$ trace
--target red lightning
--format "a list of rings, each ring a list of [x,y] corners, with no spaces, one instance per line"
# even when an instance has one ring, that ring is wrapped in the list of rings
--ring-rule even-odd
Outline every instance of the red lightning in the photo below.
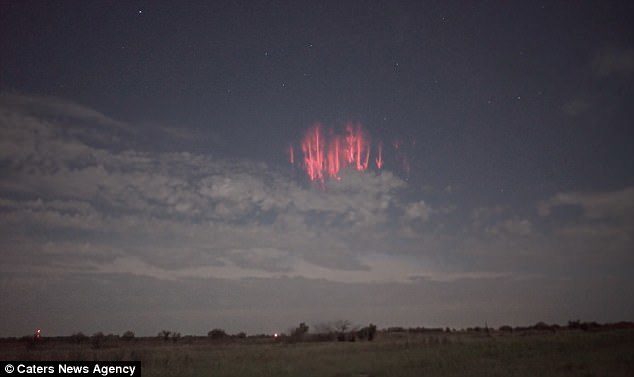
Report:
[[[379,142],[378,147],[378,151],[377,156],[375,160],[377,168],[380,169],[383,167],[384,162],[382,156],[382,142]]]
[[[293,145],[289,147],[288,155],[290,163],[300,167],[304,170],[311,181],[323,182],[327,179],[340,179],[340,170],[349,168],[359,171],[367,171],[370,167],[370,161],[374,161],[377,170],[381,170],[385,165],[383,149],[383,143],[380,141],[373,147],[368,136],[360,123],[350,123],[346,124],[342,133],[336,133],[332,131],[326,132],[321,124],[316,123],[307,130],[300,144],[301,148],[302,158],[296,158]],[[395,149],[400,148],[396,144]]]

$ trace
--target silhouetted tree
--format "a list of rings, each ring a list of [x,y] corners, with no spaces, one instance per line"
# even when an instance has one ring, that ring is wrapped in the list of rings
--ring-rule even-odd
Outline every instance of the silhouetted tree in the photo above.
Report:
[[[376,326],[373,324],[369,324],[371,325],[362,328],[358,331],[357,332],[357,337],[362,340],[366,340],[371,341],[374,339],[376,332]]]
[[[102,345],[105,339],[105,334],[104,336],[103,332],[98,332],[94,334],[93,334],[91,338],[92,347],[96,349],[101,348]]]
[[[178,332],[174,332],[173,330],[171,337],[172,341],[175,343],[181,338],[181,334]]]
[[[376,325],[375,325],[371,323],[368,327],[368,341],[373,341],[376,335],[377,329]]]
[[[208,337],[210,337],[212,339],[221,339],[226,337],[227,335],[225,331],[221,329],[219,329],[215,328],[217,329],[212,329],[212,330],[208,332]]]
[[[122,340],[127,341],[133,340],[135,337],[135,333],[129,330],[125,332],[124,332],[122,336],[121,337]]]
[[[88,338],[88,336],[87,336],[81,332],[77,332],[77,333],[72,334],[70,338],[74,343],[81,343],[87,340]]]
[[[157,336],[165,341],[168,341],[170,336],[171,332],[166,330],[161,330],[163,331],[159,332]]]
[[[297,328],[293,329],[290,336],[296,339],[300,339],[303,338],[305,334],[309,332],[309,326],[307,326],[303,321]]]

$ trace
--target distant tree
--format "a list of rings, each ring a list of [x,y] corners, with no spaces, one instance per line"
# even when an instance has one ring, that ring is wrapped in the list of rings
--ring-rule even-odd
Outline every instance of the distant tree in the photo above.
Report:
[[[81,343],[87,340],[88,338],[88,336],[87,336],[81,332],[77,332],[77,333],[72,334],[70,338],[72,342],[77,343]]]
[[[178,332],[172,331],[171,340],[175,343],[181,338],[181,334]]]
[[[366,340],[371,341],[374,339],[376,332],[376,325],[372,324],[369,324],[369,326],[364,327],[357,331],[357,337],[361,340]]]
[[[376,325],[375,325],[371,323],[370,324],[368,327],[368,341],[373,341],[376,335],[377,329]]]
[[[568,328],[571,329],[580,329],[581,327],[581,325],[580,320],[577,320],[573,321],[568,321]]]
[[[299,324],[299,326],[291,331],[291,337],[297,340],[303,338],[305,334],[309,332],[309,326],[308,326],[303,322]]]
[[[333,328],[335,332],[341,333],[345,333],[351,326],[351,322],[347,320],[339,320],[334,322],[333,323]]]
[[[236,337],[240,339],[245,339],[247,336],[245,332],[238,332],[240,333],[236,334]]]
[[[537,323],[533,326],[533,329],[538,330],[550,330],[550,326],[544,322],[541,322],[541,321]]]
[[[345,341],[346,339],[347,332],[351,327],[351,322],[347,320],[340,320],[333,322],[332,328],[337,334],[337,340],[340,341]]]
[[[121,337],[122,340],[129,341],[133,340],[135,337],[135,333],[129,330],[125,332],[124,332],[122,336]]]
[[[170,336],[171,332],[166,330],[162,330],[162,331],[158,333],[157,337],[164,340],[164,341],[168,341]]]
[[[512,326],[504,325],[500,327],[499,328],[498,330],[502,332],[512,332],[513,330]]]
[[[212,339],[221,339],[226,337],[227,335],[225,331],[221,329],[215,328],[217,329],[212,329],[212,330],[208,332],[208,337],[210,337]]]
[[[101,348],[105,339],[105,334],[104,336],[103,332],[98,332],[94,334],[93,334],[91,338],[92,347],[96,349]]]

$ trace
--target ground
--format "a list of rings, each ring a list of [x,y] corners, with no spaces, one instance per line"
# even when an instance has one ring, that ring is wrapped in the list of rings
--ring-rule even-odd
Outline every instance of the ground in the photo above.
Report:
[[[142,360],[142,376],[393,376],[634,376],[634,330],[620,330],[588,332],[567,330],[557,332],[487,333],[387,334],[381,332],[374,342],[305,342],[291,343],[262,338],[234,339],[227,341],[214,341],[202,338],[184,338],[175,343],[150,338],[125,341],[104,342],[97,347],[89,341],[77,345],[66,340],[49,340],[30,347],[26,341],[3,341],[0,345],[0,358],[7,360]]]

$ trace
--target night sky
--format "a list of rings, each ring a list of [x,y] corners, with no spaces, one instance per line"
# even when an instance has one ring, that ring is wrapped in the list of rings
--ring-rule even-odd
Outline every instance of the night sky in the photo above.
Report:
[[[284,331],[302,321],[312,325],[340,319],[385,326],[495,326],[583,320],[604,322],[634,319],[634,13],[634,2],[363,1],[210,2],[1,1],[0,14],[0,336],[22,336],[42,327],[44,335],[132,331],[151,336],[163,329],[201,335],[214,328],[251,333]],[[368,141],[385,144],[386,166],[359,171],[346,167],[335,177],[312,183],[304,173],[300,145],[308,129],[318,121],[327,135],[339,134],[349,122],[361,124]],[[294,146],[299,162],[289,164],[289,147]]]

